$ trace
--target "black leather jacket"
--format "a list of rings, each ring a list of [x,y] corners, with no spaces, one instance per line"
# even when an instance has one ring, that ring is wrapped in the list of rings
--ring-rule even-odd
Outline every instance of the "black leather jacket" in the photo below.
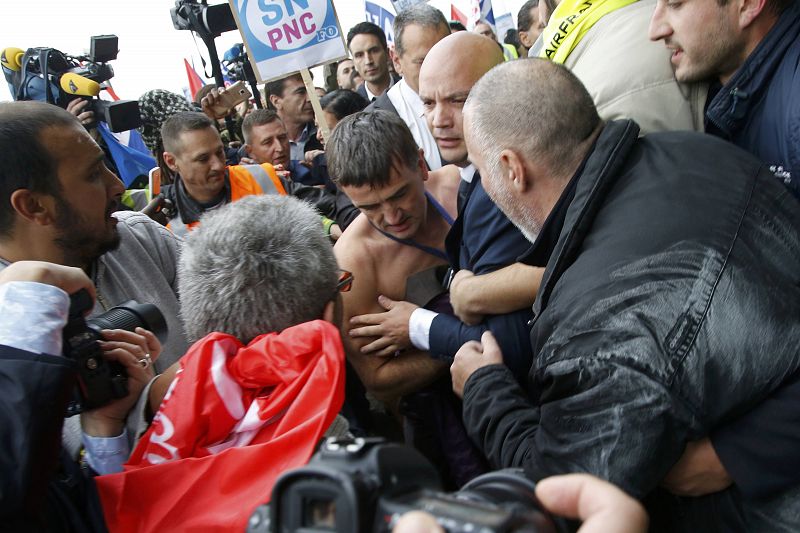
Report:
[[[746,502],[735,487],[703,498],[676,498],[656,488],[690,440],[695,440],[753,408],[800,368],[800,206],[754,157],[716,138],[694,133],[660,133],[637,139],[638,127],[632,120],[608,123],[572,184],[571,197],[554,210],[544,227],[537,247],[548,246],[546,270],[534,308],[535,321],[530,332],[535,361],[529,375],[528,391],[523,391],[505,366],[479,368],[467,381],[464,393],[464,419],[471,436],[496,466],[523,466],[534,479],[565,472],[588,472],[612,481],[648,503],[653,530],[716,531],[796,531],[800,525],[800,488],[791,489],[767,501]]]

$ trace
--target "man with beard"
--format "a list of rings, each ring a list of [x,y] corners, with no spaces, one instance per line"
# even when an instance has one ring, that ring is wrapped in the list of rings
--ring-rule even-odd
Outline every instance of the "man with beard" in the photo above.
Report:
[[[177,240],[169,231],[138,212],[117,212],[124,185],[104,164],[102,151],[72,115],[54,106],[35,102],[1,103],[2,131],[0,139],[0,202],[0,268],[18,260],[36,260],[83,268],[95,282],[97,296],[94,314],[98,314],[125,301],[133,299],[157,305],[167,320],[170,335],[157,368],[165,368],[180,357],[188,346],[178,316],[178,304],[175,287],[175,269],[179,248]]]
[[[671,61],[677,80],[685,82],[712,81],[705,113],[705,131],[728,140],[754,154],[770,165],[776,176],[796,197],[800,198],[800,87],[800,3],[778,0],[758,2],[740,1],[694,0],[675,5],[658,1],[650,26],[650,39],[663,41],[671,55]],[[694,447],[692,455],[681,462],[681,471],[669,479],[670,484],[691,494],[703,493],[717,486],[720,480],[734,481],[739,489],[750,497],[763,497],[800,482],[800,429],[793,432],[786,429],[799,427],[796,415],[800,401],[800,381],[784,388],[746,416],[713,433]]]
[[[156,305],[166,318],[169,336],[161,356],[154,366],[159,372],[181,358],[188,346],[180,320],[175,275],[180,244],[170,232],[144,215],[136,212],[116,212],[125,185],[105,166],[103,152],[73,115],[53,105],[37,102],[0,103],[0,265],[0,269],[20,260],[37,260],[84,269],[95,284],[96,298],[93,316],[131,299]],[[80,434],[77,417],[71,417],[65,425],[65,444],[71,455],[77,453]],[[129,427],[136,427],[139,420],[129,420]]]
[[[588,92],[569,70],[546,60],[525,60],[498,65],[475,85],[463,109],[465,138],[471,162],[480,170],[487,193],[516,224],[539,236],[527,260],[547,267],[534,306],[530,338],[534,356],[525,392],[502,362],[502,354],[490,332],[460,349],[451,370],[455,391],[463,395],[465,427],[497,467],[523,467],[534,480],[556,473],[582,471],[606,478],[637,498],[646,498],[655,531],[795,531],[799,523],[798,484],[761,500],[747,499],[736,486],[701,497],[678,498],[656,488],[690,442],[705,436],[758,405],[800,370],[800,207],[764,164],[746,152],[711,136],[687,132],[667,132],[638,137],[639,128],[632,120],[602,122]],[[514,109],[517,120],[510,121],[506,109]]]
[[[754,154],[774,167],[776,176],[787,185],[796,197],[800,198],[800,126],[800,83],[800,2],[788,0],[691,0],[687,2],[674,3],[658,0],[650,25],[650,38],[655,41],[662,40],[671,54],[671,63],[678,82],[712,82],[705,110],[705,131],[730,141]]]

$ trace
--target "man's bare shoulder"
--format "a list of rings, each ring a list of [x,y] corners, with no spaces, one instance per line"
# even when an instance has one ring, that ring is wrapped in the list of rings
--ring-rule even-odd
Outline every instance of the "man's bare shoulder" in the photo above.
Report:
[[[461,180],[460,171],[458,167],[451,164],[429,172],[426,184],[426,189],[446,209],[451,216],[455,217],[457,210],[456,205],[459,185]]]
[[[396,243],[382,234],[371,225],[366,217],[362,214],[357,217],[337,241],[334,247],[334,252],[341,268],[349,269],[348,265],[353,264],[364,267],[378,263],[386,254],[386,249],[397,247]]]

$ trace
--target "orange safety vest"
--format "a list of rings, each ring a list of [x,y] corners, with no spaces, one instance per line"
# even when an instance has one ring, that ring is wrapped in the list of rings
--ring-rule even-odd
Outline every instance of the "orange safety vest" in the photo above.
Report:
[[[239,165],[227,167],[228,174],[231,190],[231,203],[249,195],[272,194],[286,195],[286,192],[272,165],[266,163],[259,165]],[[199,220],[185,225],[178,213],[170,222],[167,227],[172,230],[175,235],[185,237],[189,231],[199,225]]]

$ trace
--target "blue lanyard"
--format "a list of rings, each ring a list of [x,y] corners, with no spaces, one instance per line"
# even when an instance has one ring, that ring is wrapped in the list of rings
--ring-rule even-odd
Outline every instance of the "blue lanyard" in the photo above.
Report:
[[[378,228],[375,228],[387,237],[399,243],[417,248],[429,254],[442,259],[448,262],[448,256],[444,251],[418,243],[412,239],[401,239],[393,235]],[[446,221],[451,227],[454,221],[447,211],[425,190],[425,195],[445,221]]]

